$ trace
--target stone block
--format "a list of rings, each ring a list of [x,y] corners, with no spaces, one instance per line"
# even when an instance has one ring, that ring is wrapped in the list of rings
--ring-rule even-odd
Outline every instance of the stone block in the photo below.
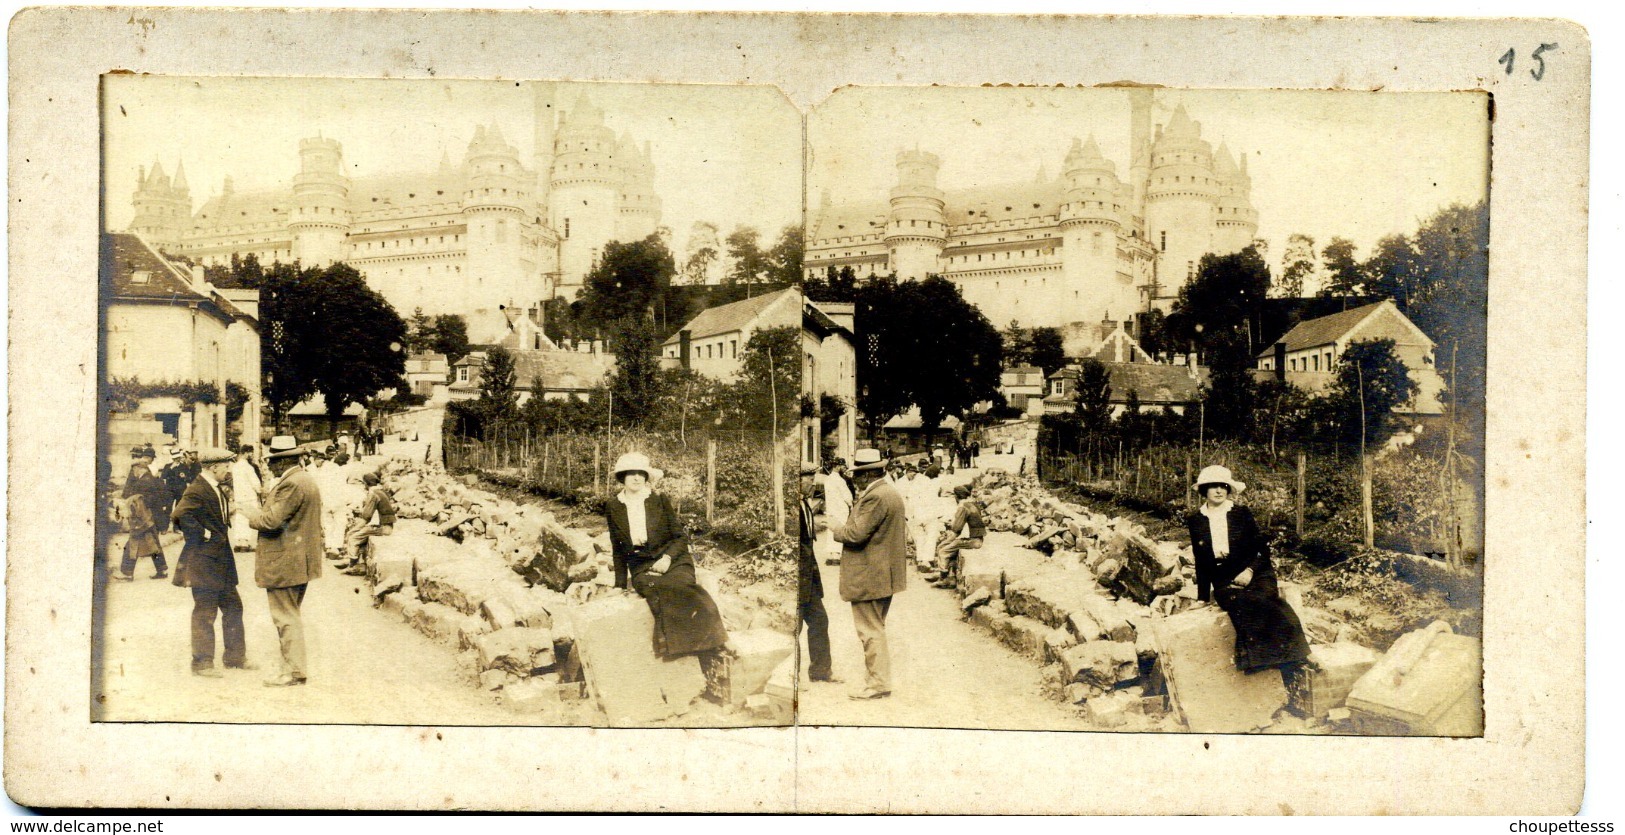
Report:
[[[1097,638],[1115,641],[1133,641],[1135,637],[1134,629],[1123,615],[1123,610],[1118,607],[1115,602],[1105,597],[1096,589],[1078,599],[1079,610],[1087,615],[1089,620],[1098,627],[1098,635],[1092,636],[1078,633],[1080,640],[1093,640]],[[1073,628],[1077,628],[1079,624],[1072,624]]]
[[[455,609],[444,604],[412,600],[403,604],[402,613],[406,622],[419,632],[436,641],[458,648],[462,640],[462,631],[466,624],[466,616]]]
[[[507,671],[519,676],[529,676],[534,670],[554,666],[554,645],[551,631],[547,629],[523,627],[511,627],[480,635],[475,643],[480,669],[486,671],[497,669]]]
[[[653,618],[644,600],[628,594],[613,594],[587,602],[573,612],[574,654],[579,656],[581,669],[612,726],[647,724],[686,713],[692,700],[704,690],[705,683],[697,658],[692,655],[666,660],[653,653]]]
[[[553,522],[542,524],[538,540],[538,549],[523,568],[529,578],[556,591],[564,591],[574,582],[589,579],[597,573],[595,556],[597,552],[591,537],[586,533]],[[591,571],[587,571],[585,564],[593,564]]]
[[[1059,661],[1063,651],[1077,644],[1077,640],[1068,629],[1051,629],[1045,637],[1045,649],[1044,658],[1046,662]]]
[[[492,627],[485,621],[477,616],[463,615],[459,622],[458,629],[458,647],[463,650],[475,650],[481,637],[492,631]]]
[[[1120,683],[1136,681],[1139,677],[1138,659],[1133,643],[1110,641],[1093,641],[1074,646],[1063,650],[1060,658],[1067,681],[1085,684],[1103,690],[1115,689]]]
[[[1044,555],[1025,546],[1022,538],[1010,534],[994,532],[989,534],[983,548],[961,552],[961,591],[968,593],[979,588],[986,588],[996,597],[1002,596],[1005,584],[1019,580],[1040,570],[1045,562]]]
[[[1176,593],[1183,582],[1178,575],[1179,563],[1177,552],[1165,548],[1159,543],[1139,533],[1128,533],[1121,537],[1123,549],[1121,560],[1122,570],[1117,573],[1112,586],[1141,605],[1148,605],[1156,595]]]
[[[1369,728],[1390,728],[1394,733],[1446,736],[1477,736],[1483,733],[1482,662],[1480,639],[1454,634],[1441,620],[1400,637],[1382,658],[1357,680],[1346,700],[1362,733]]]
[[[970,617],[970,622],[996,636],[1002,628],[1003,622],[1008,620],[1010,616],[1005,613],[1002,608],[994,605],[984,605],[971,610]]]
[[[1137,699],[1122,692],[1108,692],[1088,699],[1086,703],[1090,721],[1098,726],[1110,728],[1123,726],[1129,721],[1130,707]]]
[[[504,670],[498,669],[487,669],[479,674],[480,683],[482,689],[490,691],[500,690],[505,686],[522,680],[522,678]]]
[[[525,679],[502,686],[502,696],[504,705],[517,712],[526,713],[538,713],[559,707],[561,702],[560,686],[557,682],[538,677]]]
[[[1153,622],[1158,656],[1157,665],[1165,679],[1173,711],[1179,715],[1191,731],[1201,733],[1244,733],[1269,725],[1275,712],[1286,703],[1287,695],[1280,673],[1272,669],[1249,675],[1237,670],[1234,661],[1235,633],[1227,614],[1215,607],[1204,607]]]
[[[1291,699],[1311,717],[1324,716],[1331,710],[1343,706],[1354,685],[1382,657],[1374,650],[1349,641],[1331,644],[1312,646],[1310,654],[1311,667],[1292,679],[1288,688]]]
[[[508,590],[521,590],[525,588],[524,581],[497,558],[489,554],[482,555],[472,552],[464,559],[443,562],[423,568],[418,578],[419,596],[427,602],[443,603],[469,615],[479,615],[481,604],[487,599]]]
[[[553,624],[552,610],[563,608],[567,601],[563,595],[543,587],[525,587],[522,583],[515,585],[505,585],[491,589],[491,594],[480,603],[478,614],[496,629],[518,626],[542,628],[551,628]]]
[[[796,648],[795,639],[790,635],[767,629],[751,629],[731,633],[729,638],[735,650],[725,656],[725,691],[728,702],[738,705],[743,704],[748,696],[761,692],[780,663],[792,656]]]
[[[1019,615],[1010,615],[996,622],[992,631],[995,638],[1014,651],[1035,659],[1044,660],[1046,653],[1046,638],[1052,630],[1047,625],[1032,618]]]
[[[1082,704],[1101,691],[1084,684],[1076,682],[1065,684],[1064,691],[1064,700],[1071,704]]]
[[[979,606],[986,604],[992,599],[991,592],[985,588],[979,588],[966,595],[965,595],[960,604],[961,611],[968,613]]]
[[[404,618],[402,611],[404,604],[409,600],[416,601],[415,587],[407,587],[400,590],[386,594],[377,600],[377,608],[382,612]]]
[[[1049,570],[1031,574],[1007,584],[1005,592],[1008,610],[1012,613],[1034,618],[1054,628],[1066,627],[1071,613],[1084,609],[1083,596],[1093,594],[1094,580],[1086,572]]]

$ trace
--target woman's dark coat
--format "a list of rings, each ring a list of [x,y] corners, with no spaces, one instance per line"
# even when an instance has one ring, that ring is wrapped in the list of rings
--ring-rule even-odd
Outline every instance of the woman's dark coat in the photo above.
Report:
[[[1199,511],[1188,514],[1186,521],[1191,540],[1195,562],[1198,599],[1214,601],[1229,614],[1236,633],[1236,664],[1241,670],[1252,671],[1307,659],[1308,647],[1300,622],[1290,606],[1279,598],[1277,581],[1268,546],[1249,510],[1233,504],[1227,513],[1230,554],[1224,559],[1215,559],[1210,520]],[[1245,588],[1232,587],[1232,582],[1249,568],[1253,575]]]
[[[616,588],[631,588],[647,600],[655,620],[654,647],[658,654],[668,657],[720,648],[727,642],[727,636],[718,608],[708,593],[698,584],[686,533],[666,497],[653,493],[645,500],[647,543],[633,547],[626,506],[617,495],[610,498],[606,505]],[[670,566],[662,576],[649,573],[648,569],[662,557],[670,557]]]

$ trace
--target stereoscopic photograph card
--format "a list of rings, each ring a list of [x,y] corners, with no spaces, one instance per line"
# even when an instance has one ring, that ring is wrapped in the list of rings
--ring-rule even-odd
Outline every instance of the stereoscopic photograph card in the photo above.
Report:
[[[15,802],[30,806],[960,813],[1559,814],[1577,810],[1584,786],[1584,608],[1547,605],[1584,589],[1585,359],[1554,335],[1584,336],[1590,54],[1586,31],[1563,21],[849,15],[35,9],[11,27],[11,318],[6,785]],[[1245,794],[1216,776],[1249,773]]]

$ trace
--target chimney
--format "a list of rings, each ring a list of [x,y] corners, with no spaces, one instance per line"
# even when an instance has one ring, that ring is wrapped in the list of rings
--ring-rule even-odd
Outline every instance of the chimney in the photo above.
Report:
[[[1274,348],[1275,378],[1279,381],[1285,381],[1286,361],[1286,343],[1282,341],[1275,343]]]

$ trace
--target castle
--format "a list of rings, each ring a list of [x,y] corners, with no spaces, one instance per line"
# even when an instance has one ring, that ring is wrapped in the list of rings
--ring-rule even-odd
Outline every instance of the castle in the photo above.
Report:
[[[342,261],[353,266],[405,317],[418,307],[428,314],[452,313],[465,315],[473,342],[497,342],[506,332],[510,312],[530,310],[551,297],[573,300],[608,241],[636,241],[655,233],[663,207],[653,185],[655,171],[650,147],[606,126],[604,113],[581,94],[573,109],[555,118],[552,85],[535,85],[534,154],[526,161],[495,125],[477,127],[459,166],[444,154],[436,171],[407,175],[347,176],[340,141],[319,136],[299,141],[299,171],[285,188],[252,192],[236,192],[231,178],[194,213],[183,167],[171,179],[158,164],[141,172],[133,199],[136,216],[128,229],[162,250],[208,265],[229,263],[232,256],[256,255],[262,263],[297,261],[308,266]]]
[[[1259,225],[1244,154],[1239,165],[1222,142],[1216,152],[1181,105],[1152,133],[1150,88],[1130,90],[1130,164],[1124,181],[1115,164],[1103,157],[1094,139],[1074,139],[1058,180],[1040,173],[1034,181],[948,191],[937,188],[938,156],[915,149],[897,153],[897,182],[886,202],[831,206],[827,193],[808,226],[804,263],[807,278],[821,277],[829,267],[852,267],[859,277],[894,273],[901,279],[921,279],[932,273],[946,277],[1000,329],[1014,320],[1028,327],[1123,321],[1152,308],[1167,310],[1206,253],[1229,254],[1251,245]]]

